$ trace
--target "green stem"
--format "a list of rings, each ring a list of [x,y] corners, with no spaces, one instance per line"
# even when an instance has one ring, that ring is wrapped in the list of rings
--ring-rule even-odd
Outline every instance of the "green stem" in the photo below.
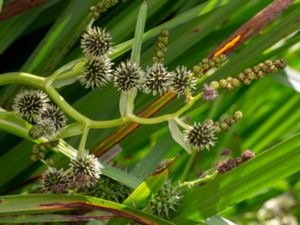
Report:
[[[109,128],[123,125],[128,122],[133,122],[141,124],[155,124],[168,121],[176,118],[180,116],[192,107],[201,97],[202,93],[199,94],[194,97],[186,104],[184,106],[174,113],[164,115],[152,118],[144,118],[129,114],[130,115],[115,119],[111,120],[101,121],[92,120],[87,117],[83,115],[72,107],[57,91],[52,85],[49,85],[49,82],[52,82],[53,75],[47,78],[43,78],[38,76],[26,73],[20,72],[16,72],[12,73],[5,73],[0,76],[0,86],[3,85],[13,83],[20,83],[32,86],[44,90],[57,105],[70,117],[88,128],[101,129],[105,128]],[[68,74],[68,76],[73,75],[74,71],[72,69],[64,75],[64,79]],[[57,71],[55,77],[59,79],[60,75],[62,72]],[[75,70],[77,70],[79,66]]]
[[[184,182],[180,184],[179,185],[180,188],[191,188],[198,185],[204,184],[210,181],[214,180],[217,174],[217,172],[212,173],[214,174],[208,175],[206,177],[197,179],[192,181],[186,182]]]
[[[42,89],[44,89],[46,79],[45,78],[34,75],[28,73],[20,72],[10,72],[12,73],[7,73],[1,74],[0,79],[0,86],[3,85],[14,83],[18,83],[27,85]]]
[[[174,121],[180,126],[184,129],[187,130],[191,130],[191,126],[190,126],[184,122],[180,119],[178,118],[174,118]]]
[[[196,157],[197,153],[195,150],[194,152],[191,152],[193,153],[189,156],[188,161],[186,165],[182,174],[181,179],[182,182],[186,180],[187,177],[191,167],[192,167],[194,161]]]
[[[79,157],[80,156],[84,155],[85,151],[85,147],[88,135],[89,129],[88,127],[85,127],[83,132],[81,138],[78,150]]]

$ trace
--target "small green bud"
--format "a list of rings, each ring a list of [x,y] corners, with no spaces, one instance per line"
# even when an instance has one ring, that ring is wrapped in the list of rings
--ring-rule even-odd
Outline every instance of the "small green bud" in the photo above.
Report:
[[[237,121],[242,119],[243,115],[244,114],[240,111],[236,111],[233,116],[236,121],[237,119]]]

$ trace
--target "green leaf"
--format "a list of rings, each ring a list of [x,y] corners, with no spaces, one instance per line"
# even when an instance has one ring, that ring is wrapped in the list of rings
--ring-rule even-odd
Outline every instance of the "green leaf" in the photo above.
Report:
[[[205,224],[208,225],[236,225],[236,224],[222,217],[218,216],[214,216],[212,217],[211,217],[205,220]]]
[[[147,205],[147,203],[150,197],[154,194],[158,192],[161,188],[168,175],[167,171],[166,170],[161,173],[157,175],[153,175],[149,177],[137,187],[134,191],[123,203],[124,205],[133,207],[137,209],[144,209]],[[125,224],[124,220],[120,219],[119,220],[115,220],[110,222],[109,225],[120,225]]]
[[[142,5],[141,5],[137,20],[136,28],[135,30],[135,34],[133,42],[131,58],[131,62],[134,63],[139,64],[140,60],[141,50],[141,46],[142,46],[144,30],[146,22],[147,14],[147,1],[143,1]]]
[[[186,219],[193,221],[197,221],[201,222],[204,218],[210,217],[243,200],[251,197],[274,183],[291,175],[299,171],[300,157],[298,157],[300,153],[300,133],[287,140],[258,155],[253,159],[247,162],[227,173],[218,175],[214,180],[201,187],[195,187],[191,190],[187,190],[184,198],[184,202],[180,209],[179,208],[180,215],[173,220],[177,222]]]
[[[23,214],[21,215],[31,214],[51,212],[60,211],[68,211],[71,209],[96,209],[105,211],[113,213],[117,215],[129,218],[141,223],[146,224],[156,224],[167,225],[172,223],[130,207],[105,200],[87,196],[79,195],[70,195],[32,194],[30,195],[20,195],[0,196],[0,216],[14,215]]]

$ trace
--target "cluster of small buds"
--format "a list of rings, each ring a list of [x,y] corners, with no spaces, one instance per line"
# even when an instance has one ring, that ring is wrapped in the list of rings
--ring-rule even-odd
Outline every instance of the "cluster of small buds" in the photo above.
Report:
[[[92,15],[95,20],[99,18],[100,14],[107,11],[110,8],[118,3],[118,0],[102,0],[102,1],[91,7],[90,10]]]
[[[201,123],[195,122],[191,129],[185,131],[185,139],[188,144],[194,149],[198,151],[201,150],[207,149],[208,150],[215,145],[216,138],[215,135],[215,129],[213,124],[207,122]]]
[[[164,61],[164,56],[167,49],[166,47],[168,43],[169,33],[167,29],[163,29],[161,32],[161,33],[156,44],[156,47],[153,58],[152,58],[154,63],[160,62],[161,63],[165,62]]]
[[[217,164],[217,171],[220,173],[225,173],[229,171],[247,161],[254,157],[255,157],[255,153],[250,150],[247,150],[243,152],[240,157],[232,158],[233,159],[228,159],[224,161]]]
[[[149,206],[148,207],[151,214],[156,215],[162,218],[169,218],[171,210],[176,212],[176,208],[181,202],[182,196],[183,198],[182,193],[179,187],[180,186],[173,186],[170,180],[166,180],[163,185],[161,190],[160,190],[153,196],[149,202]]]
[[[206,58],[202,59],[202,61],[198,63],[198,64],[194,66],[192,72],[193,70],[194,75],[198,77],[203,75],[204,73],[205,72],[213,68],[217,68],[221,66],[227,59],[226,55],[219,55],[221,56],[216,56],[210,59]]]
[[[40,90],[22,90],[14,99],[14,101],[12,107],[17,116],[25,120],[30,123],[35,123],[37,118],[42,112],[46,110],[50,101],[47,95],[47,94]]]
[[[143,87],[143,91],[146,93],[153,93],[153,95],[156,95],[157,93],[162,94],[166,92],[169,88],[169,81],[172,75],[172,73],[168,72],[161,62],[157,62],[159,63],[155,63],[150,67],[148,67],[145,76]]]
[[[206,122],[209,124],[211,124],[213,126],[216,133],[220,133],[222,131],[228,131],[231,126],[241,120],[243,116],[243,113],[240,111],[236,111],[233,115],[225,117],[225,118],[220,121],[207,120]]]
[[[70,183],[70,178],[64,173],[63,169],[58,170],[58,169],[51,167],[49,167],[42,175],[39,185],[42,192],[49,193],[66,193],[69,187]]]
[[[87,193],[95,197],[112,201],[119,203],[121,203],[130,195],[131,191],[131,189],[124,185],[106,176],[102,175],[95,186],[89,189]]]
[[[77,157],[71,160],[70,165],[72,177],[73,182],[75,187],[74,188],[78,190],[84,190],[87,188],[93,187],[97,183],[101,173],[101,168],[100,164],[98,160],[94,155],[90,154],[86,151],[81,155],[77,155]]]
[[[45,157],[45,155],[48,150],[49,149],[55,147],[59,144],[59,140],[52,140],[50,141],[38,144],[34,144],[32,147],[32,152],[31,159],[34,161],[43,160]],[[51,165],[53,163],[50,161],[47,162]]]
[[[274,61],[268,60],[264,61],[266,62],[260,63],[252,68],[248,68],[246,69],[235,78],[234,78],[230,76],[225,79],[221,79],[219,82],[215,81],[214,81],[210,84],[217,89],[217,88],[221,88],[231,90],[237,88],[242,84],[246,85],[250,85],[253,81],[259,79],[263,77],[267,74],[276,72],[278,69],[282,69],[286,66],[286,62],[282,59],[278,59]]]

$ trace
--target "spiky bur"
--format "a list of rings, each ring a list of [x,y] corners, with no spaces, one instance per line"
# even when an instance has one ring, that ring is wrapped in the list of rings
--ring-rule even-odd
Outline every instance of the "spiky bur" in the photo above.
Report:
[[[154,63],[163,63],[164,61],[164,56],[167,49],[168,40],[169,36],[169,33],[167,29],[163,29],[160,34],[160,35],[156,44],[156,48],[152,59]]]
[[[130,195],[131,191],[131,189],[116,181],[110,178],[103,175],[102,175],[100,179],[98,180],[97,184],[88,191],[88,194],[95,197],[104,199],[112,201],[119,203],[121,203]]]
[[[169,81],[172,76],[170,72],[169,73],[165,67],[164,67],[162,63],[155,63],[150,67],[148,67],[144,78],[143,91],[146,93],[151,93],[155,96],[158,92],[160,95],[166,92],[169,88]]]
[[[179,187],[177,186],[173,186],[170,180],[166,180],[163,185],[161,190],[156,193],[151,199],[149,202],[148,208],[150,213],[154,215],[156,215],[162,218],[169,218],[169,217],[171,210],[175,212],[176,212],[176,208],[181,202],[182,196],[183,198],[182,193]]]
[[[66,126],[67,120],[66,116],[64,114],[60,108],[53,104],[50,104],[46,109],[46,110],[41,113],[39,118],[38,119],[38,124],[40,124],[39,121],[50,120],[54,123],[53,130],[53,131],[51,132],[56,133],[60,131]]]
[[[78,155],[76,158],[72,159],[69,165],[70,165],[72,177],[75,187],[75,189],[81,190],[82,189],[93,187],[97,182],[100,177],[101,172],[101,168],[100,164],[98,160],[94,155],[90,154],[86,151],[82,155]]]
[[[96,58],[92,58],[88,60],[86,64],[84,66],[82,73],[79,77],[79,82],[86,88],[91,88],[93,89],[97,87],[101,87],[104,86],[112,80],[112,72],[111,68],[112,64],[108,56],[104,55]]]
[[[67,120],[64,114],[56,105],[52,104],[48,104],[48,105],[44,111],[40,113],[41,114],[37,117],[36,124],[32,126],[32,127],[29,131],[29,136],[34,139],[37,139],[41,137],[46,137],[44,138],[50,139],[52,138],[60,131],[65,127]]]
[[[18,94],[14,99],[14,101],[12,107],[14,111],[18,117],[22,118],[30,123],[34,123],[35,122],[37,117],[44,111],[45,111],[47,106],[48,106],[49,101],[50,101],[47,95],[47,94],[40,90],[24,90]]]
[[[205,121],[213,126],[216,132],[216,133],[220,133],[222,131],[228,131],[230,127],[242,119],[243,115],[244,114],[240,111],[236,111],[233,115],[228,116],[219,121],[206,120],[208,121]]]
[[[31,158],[34,162],[35,161],[41,160],[45,158],[45,155],[49,149],[55,147],[59,144],[59,140],[52,140],[50,141],[38,144],[34,144],[32,147],[32,153]]]
[[[40,186],[41,191],[47,193],[66,193],[70,183],[69,177],[65,175],[63,169],[58,170],[58,169],[50,167],[42,174],[42,175],[39,186]]]
[[[175,71],[172,75],[170,82],[171,87],[172,91],[178,94],[178,95],[182,95],[186,94],[195,88],[196,80],[192,75],[192,72],[189,70],[184,66],[178,66]]]
[[[282,59],[278,59],[274,61],[268,60],[267,60],[263,63],[258,64],[252,68],[248,68],[246,69],[235,78],[234,78],[230,76],[225,79],[221,79],[219,82],[215,81],[214,81],[210,84],[216,88],[221,88],[231,90],[238,87],[243,84],[245,85],[249,85],[255,80],[259,79],[263,77],[267,74],[276,72],[278,69],[282,69],[286,66],[286,62]]]
[[[108,54],[111,44],[111,37],[109,33],[104,29],[97,27],[91,27],[87,29],[85,33],[83,33],[81,40],[81,47],[84,53],[88,56],[93,57],[97,57]]]
[[[202,99],[205,101],[211,101],[215,99],[218,95],[218,91],[213,87],[209,85],[205,84],[204,85],[202,90],[203,96],[202,94]]]
[[[143,78],[144,75],[142,69],[136,64],[129,61],[125,62],[121,62],[114,72],[114,84],[117,89],[121,91],[128,91],[134,88],[141,88],[144,79]]]
[[[224,161],[218,163],[217,166],[217,171],[220,173],[225,173],[229,171],[247,161],[254,157],[255,157],[255,153],[250,150],[245,150],[241,155],[240,157],[232,158],[233,159],[228,159]]]
[[[210,59],[206,58],[202,59],[202,61],[198,63],[198,64],[194,66],[192,71],[194,75],[198,77],[201,76],[207,71],[213,68],[217,68],[221,66],[227,59],[226,55],[219,55],[221,56],[217,56]]]
[[[95,20],[98,19],[101,13],[105,12],[111,7],[117,4],[118,2],[118,0],[103,0],[101,1],[95,5],[90,8],[91,13],[93,17]]]
[[[194,149],[198,151],[199,150],[208,150],[215,145],[216,138],[215,133],[215,129],[213,125],[209,123],[205,122],[203,123],[195,122],[191,129],[185,131],[185,138],[188,144]]]

